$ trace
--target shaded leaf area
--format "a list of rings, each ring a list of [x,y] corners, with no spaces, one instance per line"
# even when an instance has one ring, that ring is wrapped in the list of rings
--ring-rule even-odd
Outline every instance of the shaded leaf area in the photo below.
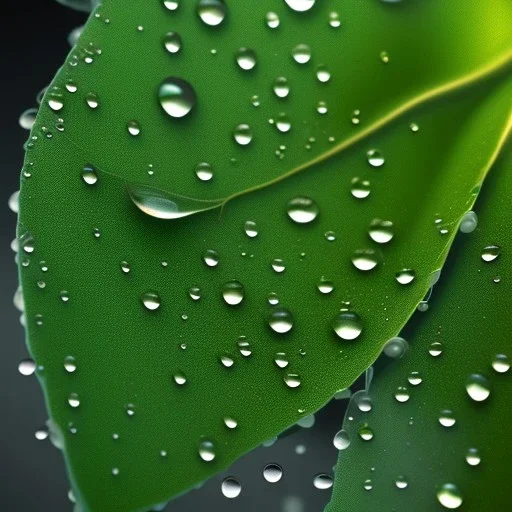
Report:
[[[471,511],[506,510],[510,504],[506,490],[512,453],[506,430],[510,418],[512,386],[510,368],[511,343],[508,307],[512,276],[509,196],[512,185],[512,153],[509,149],[492,171],[478,202],[480,219],[475,233],[458,237],[435,291],[428,311],[417,314],[403,335],[411,344],[411,350],[400,360],[386,365],[383,360],[369,391],[373,406],[371,412],[362,413],[354,402],[343,424],[351,439],[351,445],[340,453],[333,498],[326,510],[332,512],[347,510],[369,511],[379,509],[384,502],[389,510],[417,510],[421,512],[452,509]],[[361,436],[369,436],[368,427],[374,438],[365,441]]]
[[[268,28],[261,19],[274,2],[261,2],[230,5],[229,21],[219,33],[200,26],[190,6],[182,5],[174,18],[163,7],[110,1],[96,13],[64,68],[50,87],[28,145],[20,199],[20,273],[25,301],[29,345],[36,362],[55,430],[59,433],[75,494],[84,510],[108,512],[144,510],[186,490],[230,465],[236,458],[320,408],[338,390],[348,387],[378,356],[385,342],[399,331],[430,286],[432,275],[442,264],[461,217],[471,207],[485,175],[499,153],[509,126],[511,84],[500,75],[411,111],[361,142],[306,171],[252,194],[231,200],[223,209],[168,222],[143,214],[132,202],[124,184],[136,181],[160,191],[154,207],[186,195],[214,199],[275,177],[281,161],[290,169],[304,159],[298,150],[275,160],[276,131],[267,132],[245,153],[231,139],[232,119],[241,112],[235,88],[242,82],[265,90],[256,77],[241,75],[232,58],[241,40]],[[188,72],[204,108],[180,124],[163,117],[151,85],[168,74]],[[163,32],[176,19],[198,49],[180,66],[159,51]],[[404,43],[415,8],[367,3],[376,12]],[[466,64],[479,65],[505,45],[499,36],[506,3],[496,11],[496,34],[473,52],[475,59],[455,59],[452,66],[458,77]],[[196,162],[214,160],[215,153],[240,165],[204,184],[193,175]],[[281,29],[316,21],[323,32],[331,29],[324,6],[300,16],[281,5]],[[460,28],[451,7],[444,7],[445,44],[435,68],[448,70],[446,44],[451,33],[456,56]],[[289,61],[289,50],[278,36],[259,51]],[[304,143],[302,126],[313,126],[297,100],[297,130],[289,134]],[[354,4],[347,4],[347,22],[358,23],[363,35],[367,29]],[[335,109],[354,109],[339,87],[331,102]],[[469,21],[487,13],[487,7],[459,8]],[[223,65],[207,64],[212,46],[218,48],[217,57],[229,54]],[[368,112],[381,115],[375,94],[367,96]],[[125,124],[132,118],[140,121],[140,134],[131,136]],[[249,13],[243,33],[236,29],[236,14]],[[419,68],[411,68],[422,88],[431,87]],[[365,51],[375,51],[372,38],[360,45],[362,63]],[[407,54],[412,45],[398,45],[410,66],[418,62]],[[147,198],[147,188],[130,188],[132,197]],[[330,36],[318,36],[319,43],[330,49]],[[350,75],[340,61],[331,71]],[[331,128],[359,129],[333,120]],[[468,47],[486,36],[471,34]],[[377,68],[372,67],[363,71],[369,79]],[[322,151],[311,142],[311,156]],[[296,85],[297,99],[306,92]]]

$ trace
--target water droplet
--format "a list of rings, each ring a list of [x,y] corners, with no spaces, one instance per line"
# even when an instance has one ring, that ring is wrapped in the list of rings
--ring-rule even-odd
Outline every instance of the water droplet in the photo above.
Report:
[[[368,424],[364,424],[359,427],[358,432],[359,435],[361,439],[365,441],[369,441],[373,439],[374,435],[373,431],[369,426]]]
[[[240,495],[242,488],[240,482],[236,478],[230,477],[226,477],[222,482],[221,486],[222,494],[227,498],[232,499],[236,498]]]
[[[322,490],[326,490],[331,488],[333,484],[333,480],[332,476],[329,475],[324,473],[320,473],[315,476],[313,480],[313,484],[316,489]]]
[[[408,390],[405,386],[401,386],[396,389],[396,390],[394,394],[395,399],[399,402],[402,403],[406,402],[410,399],[410,395]]]
[[[99,106],[99,99],[97,94],[92,92],[88,92],[86,96],[86,102],[88,106],[92,109],[97,109]]]
[[[289,332],[293,328],[293,324],[294,320],[292,313],[288,310],[281,307],[272,309],[267,318],[268,324],[273,331],[280,334],[284,334]]]
[[[367,491],[369,491],[373,489],[373,484],[371,479],[367,479],[364,481],[363,488]]]
[[[247,71],[251,70],[255,67],[257,63],[257,59],[256,54],[254,50],[248,48],[242,47],[237,51],[236,56],[236,61],[239,67],[243,70]]]
[[[224,203],[224,199],[212,200],[201,200],[182,196],[166,192],[150,186],[128,184],[127,190],[132,201],[142,212],[152,217],[169,220],[174,220],[218,208]]]
[[[319,101],[317,105],[317,109],[316,109],[319,114],[323,115],[327,114],[328,110],[327,103],[324,101]]]
[[[34,374],[36,370],[37,367],[35,361],[27,358],[20,361],[18,365],[18,371],[21,375],[26,376],[30,376]]]
[[[330,81],[331,77],[331,73],[325,65],[319,65],[317,69],[316,74],[318,81],[322,83],[326,83]]]
[[[409,127],[411,131],[415,133],[419,131],[419,126],[418,124],[413,122],[414,123],[410,123]]]
[[[141,130],[140,125],[137,121],[133,120],[132,120],[127,123],[127,129],[129,134],[133,136],[137,136],[140,134]]]
[[[456,422],[456,419],[452,410],[447,409],[443,409],[440,413],[439,419],[438,419],[440,424],[444,427],[445,427],[449,428],[454,426]]]
[[[493,369],[498,373],[505,373],[509,371],[510,367],[510,362],[508,356],[504,354],[497,354],[494,358],[492,364]]]
[[[370,149],[367,153],[367,159],[369,164],[373,167],[378,168],[384,165],[385,161],[385,160],[382,154],[379,150],[374,149]]]
[[[111,470],[113,476],[118,476],[119,474],[119,468],[115,467]]]
[[[290,91],[290,86],[289,88],[288,80],[284,77],[279,77],[274,80],[273,87],[273,91],[275,95],[279,98],[285,98],[289,95]]]
[[[447,483],[442,485],[436,495],[437,499],[442,506],[447,509],[457,509],[462,505],[463,501],[462,495],[458,488],[455,484]]]
[[[244,225],[244,230],[246,235],[250,238],[255,238],[259,234],[256,223],[253,221],[246,221]]]
[[[291,388],[296,388],[300,386],[301,384],[301,380],[299,375],[294,373],[289,373],[284,376],[284,381],[287,386]]]
[[[228,12],[227,7],[223,0],[199,0],[197,11],[200,18],[206,25],[211,26],[217,26],[221,24],[224,20]]]
[[[333,442],[334,445],[337,450],[343,450],[347,449],[350,445],[350,437],[348,433],[346,431],[342,429],[342,430],[338,431],[334,437]]]
[[[209,267],[213,268],[217,266],[219,262],[219,257],[217,251],[216,251],[212,249],[207,249],[203,254],[203,260],[205,264]]]
[[[195,105],[197,100],[195,91],[191,85],[186,81],[180,78],[174,77],[169,77],[161,83],[158,92],[158,98],[161,106],[168,115],[174,118],[181,118],[189,114]]]
[[[437,357],[441,355],[443,351],[443,347],[441,342],[435,341],[430,345],[429,350],[429,354],[434,357]]]
[[[161,303],[160,295],[155,292],[146,292],[141,295],[141,300],[146,309],[153,311],[157,310],[160,307]]]
[[[334,289],[334,284],[332,281],[322,278],[318,284],[317,287],[319,291],[323,294],[330,294]]]
[[[272,29],[278,28],[280,23],[280,19],[279,16],[274,12],[268,12],[265,17],[265,21],[268,27]]]
[[[408,381],[411,385],[416,386],[422,383],[423,380],[419,372],[415,371],[413,371],[409,374],[408,379]]]
[[[163,43],[165,48],[170,54],[174,54],[178,53],[181,49],[182,45],[182,41],[181,37],[178,33],[174,32],[168,32],[163,39]]]
[[[64,105],[63,98],[62,94],[61,94],[57,92],[53,92],[49,94],[47,101],[49,106],[53,111],[57,112],[63,109]]]
[[[290,131],[291,129],[291,123],[288,117],[285,113],[279,113],[275,122],[275,125],[278,131],[282,133],[286,133]],[[282,152],[281,155],[283,154]]]
[[[186,384],[187,383],[187,379],[184,373],[182,372],[178,372],[173,375],[174,382],[179,386],[182,386]]]
[[[388,52],[384,51],[383,50],[380,54],[380,60],[385,64],[386,64],[390,62],[390,58]]]
[[[479,452],[477,448],[469,448],[466,454],[466,462],[471,466],[476,466],[480,464],[481,460],[481,458]]]
[[[369,271],[374,269],[378,264],[380,259],[377,252],[373,249],[360,249],[355,251],[351,261],[356,268],[361,271]]]
[[[277,464],[269,464],[264,467],[263,472],[263,476],[266,481],[270,483],[276,483],[280,481],[283,475],[283,471],[281,467]]]
[[[197,177],[200,181],[202,181],[206,182],[211,180],[213,176],[213,172],[212,168],[210,164],[205,162],[202,162],[198,163],[195,169],[195,173]]]
[[[253,136],[252,130],[248,124],[240,124],[235,127],[233,133],[233,137],[236,142],[240,145],[245,146],[251,143]]]
[[[34,125],[38,111],[38,108],[29,108],[23,112],[20,116],[19,120],[19,124],[23,129],[27,130],[31,130]]]
[[[477,215],[474,211],[470,211],[465,213],[461,220],[459,227],[460,232],[465,233],[469,233],[473,232],[476,228],[478,223],[478,219]]]
[[[216,455],[215,451],[215,447],[214,443],[210,440],[204,437],[202,437],[199,442],[198,448],[199,454],[202,460],[206,462],[210,462],[214,460]]]
[[[409,348],[408,342],[404,339],[400,337],[393,337],[386,343],[383,349],[383,353],[387,356],[391,358],[396,359],[401,358]]]
[[[471,374],[468,378],[466,385],[466,390],[468,394],[471,399],[477,402],[481,402],[485,400],[489,397],[490,393],[490,383],[487,377],[481,374]]]
[[[41,428],[35,431],[35,437],[38,441],[42,441],[48,439],[49,435],[49,433],[47,429],[45,428]]]
[[[403,476],[401,474],[395,481],[395,486],[399,489],[404,489],[408,487],[408,483],[407,479]]]
[[[80,400],[77,393],[71,393],[68,397],[68,404],[73,408],[78,408],[80,405]]]
[[[334,319],[332,326],[335,332],[341,339],[349,341],[354,340],[359,337],[363,329],[363,327],[361,319],[357,313],[346,310],[342,310]]]
[[[407,285],[413,282],[416,276],[415,271],[411,269],[403,269],[396,273],[395,277],[397,282],[402,285]]]
[[[224,421],[225,426],[230,429],[234,429],[237,428],[238,424],[238,423],[234,418],[230,417],[224,417],[223,421]]]
[[[363,199],[367,198],[370,194],[371,190],[370,189],[370,182],[357,177],[352,179],[351,186],[351,195],[357,199]]]
[[[282,369],[287,367],[289,364],[288,358],[284,352],[278,352],[275,357],[274,361],[277,366]]]
[[[295,61],[299,64],[305,64],[309,62],[311,58],[311,49],[308,45],[304,44],[299,44],[292,49],[292,56]]]
[[[81,175],[83,181],[88,185],[94,185],[97,183],[98,179],[97,171],[95,167],[89,164],[83,168]]]
[[[76,361],[74,357],[72,356],[66,356],[64,360],[64,367],[67,373],[73,373],[76,371],[77,367]]]
[[[499,246],[495,245],[489,245],[484,248],[481,254],[481,257],[483,261],[487,262],[491,262],[497,259],[501,252],[501,248]]]
[[[224,284],[222,288],[222,295],[225,302],[229,305],[234,306],[239,305],[243,301],[245,292],[244,287],[239,281],[235,280],[231,280]]]
[[[289,201],[287,208],[287,213],[290,219],[299,224],[304,224],[309,223],[316,219],[319,213],[319,208],[315,201],[307,197],[299,196]]]
[[[282,259],[277,258],[273,260],[271,265],[273,269],[276,273],[281,273],[285,271],[286,267]]]
[[[252,351],[251,346],[249,342],[246,338],[245,336],[240,336],[237,341],[237,345],[240,353],[243,357],[249,357],[252,355]]]
[[[121,261],[120,263],[120,267],[122,271],[124,274],[128,274],[130,272],[131,268],[129,263],[125,261]]]
[[[201,296],[201,290],[200,288],[196,286],[191,286],[193,287],[189,288],[189,295],[192,300],[196,301],[200,300]]]
[[[338,28],[342,25],[341,24],[340,16],[338,12],[330,12],[329,15],[329,26],[333,28]]]
[[[179,1],[177,0],[163,0],[163,3],[166,8],[170,11],[174,11],[178,9],[179,5]]]
[[[377,243],[382,244],[387,243],[391,241],[394,235],[393,226],[393,222],[388,220],[375,219],[371,222],[368,233],[371,239]]]
[[[227,368],[231,368],[234,364],[234,360],[231,355],[226,354],[224,354],[220,356],[219,360],[223,366]]]

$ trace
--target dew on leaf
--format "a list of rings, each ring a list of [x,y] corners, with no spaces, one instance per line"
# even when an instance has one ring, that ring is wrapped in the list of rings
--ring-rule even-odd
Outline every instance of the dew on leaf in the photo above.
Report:
[[[367,151],[367,158],[368,162],[372,167],[377,168],[381,167],[384,165],[385,161],[384,157],[380,151],[376,149],[371,149]]]
[[[249,357],[252,355],[252,351],[251,346],[249,342],[246,338],[245,336],[240,336],[236,343],[239,351],[242,356],[245,357]]]
[[[285,353],[283,352],[278,352],[275,356],[274,361],[276,365],[280,368],[285,368],[289,365],[289,361]]]
[[[444,483],[440,488],[436,495],[438,501],[444,508],[449,509],[456,509],[460,507],[463,503],[463,499],[462,495],[460,491],[456,485],[451,483]]]
[[[465,459],[469,466],[476,466],[480,464],[481,460],[480,453],[479,455],[479,450],[476,448],[469,448],[466,454]]]
[[[176,54],[181,50],[182,44],[182,38],[178,33],[174,32],[169,32],[163,37],[163,42],[164,46],[168,53],[172,54]]]
[[[456,422],[456,419],[452,410],[447,409],[443,409],[440,413],[438,420],[440,424],[444,427],[445,427],[449,428],[454,426]]]
[[[407,285],[413,282],[416,276],[416,274],[414,270],[410,269],[403,269],[396,273],[395,278],[398,283],[402,285]]]
[[[195,172],[196,175],[199,180],[205,182],[210,181],[213,177],[213,171],[212,167],[209,163],[205,162],[201,162],[196,165]]]
[[[295,373],[287,373],[284,377],[284,381],[286,385],[290,388],[296,388],[300,386],[301,384],[301,379],[299,375]]]
[[[279,334],[284,334],[289,332],[293,327],[294,319],[292,313],[287,309],[280,307],[271,310],[267,317],[267,321],[270,328],[275,332]]]
[[[97,94],[92,92],[88,92],[86,96],[86,102],[89,107],[94,110],[98,108],[99,106],[99,99]]]
[[[31,130],[34,125],[38,111],[38,108],[29,108],[22,113],[19,118],[19,124],[23,129],[27,130]]]
[[[508,356],[504,354],[497,354],[494,358],[492,362],[492,366],[494,370],[498,373],[502,374],[508,372],[510,368],[510,362]]]
[[[234,360],[231,355],[226,354],[224,354],[220,356],[219,360],[223,367],[224,366],[226,368],[231,368],[234,364]]]
[[[290,87],[287,78],[280,76],[282,77],[278,77],[274,80],[273,87],[273,91],[275,95],[279,98],[285,98],[289,95],[290,91]]]
[[[331,78],[331,74],[327,67],[324,65],[320,65],[319,67],[318,65],[316,72],[316,76],[319,82],[324,83],[325,83],[329,82]]]
[[[203,254],[203,260],[204,262],[208,267],[213,268],[217,266],[219,262],[219,257],[217,251],[216,251],[212,249],[207,249]]]
[[[415,371],[411,371],[407,379],[410,384],[414,386],[421,384],[423,380],[422,377],[419,372]]]
[[[183,79],[171,76],[167,78],[160,84],[158,92],[158,100],[163,110],[172,118],[181,118],[189,114],[196,104],[197,99],[195,91],[191,84]]]
[[[501,249],[499,246],[495,245],[487,245],[483,250],[481,254],[481,257],[484,262],[491,262],[496,260],[500,254],[501,253]]]
[[[332,281],[322,278],[317,285],[318,290],[323,294],[330,294],[334,289],[334,284]]]
[[[394,394],[395,399],[399,402],[402,403],[406,402],[410,399],[410,395],[408,389],[404,386],[399,386],[396,390]]]
[[[476,402],[481,402],[485,400],[489,397],[490,393],[490,383],[487,377],[481,374],[471,374],[468,378],[466,382],[466,389],[467,393],[472,400]]]
[[[333,28],[338,28],[341,26],[341,22],[339,13],[334,11],[329,13],[329,26]]]
[[[299,44],[292,49],[292,56],[295,62],[299,64],[305,64],[309,62],[311,58],[311,49],[308,45],[304,44]]]
[[[242,47],[236,53],[236,61],[239,67],[243,70],[247,71],[251,70],[255,67],[257,63],[257,59],[256,54],[254,50],[248,48]]]
[[[405,353],[408,350],[409,346],[408,342],[404,339],[400,337],[393,337],[386,343],[383,349],[383,353],[388,357],[395,359],[401,358]]]
[[[340,339],[349,341],[354,340],[359,337],[363,329],[363,325],[361,319],[357,313],[347,310],[343,310],[337,314],[333,321],[332,326],[334,331]]]
[[[98,176],[97,171],[94,166],[93,166],[89,164],[82,169],[81,176],[83,181],[88,185],[94,185],[96,184],[98,180]]]
[[[230,417],[225,417],[224,416],[223,421],[226,427],[230,429],[234,429],[237,428],[238,424],[238,423],[234,418]]]
[[[178,9],[179,5],[179,0],[163,0],[163,5],[170,11],[174,11]]]
[[[252,141],[253,137],[253,133],[251,127],[247,124],[243,123],[236,126],[233,131],[233,137],[236,143],[242,146],[249,145]]]
[[[243,301],[245,293],[244,285],[236,280],[232,280],[225,283],[222,288],[222,296],[226,304],[233,306],[239,305]]]
[[[282,259],[277,258],[273,260],[271,265],[273,269],[276,273],[282,273],[285,271],[286,267]]]
[[[369,426],[368,424],[364,424],[360,426],[358,430],[358,434],[363,441],[370,441],[373,439],[374,435],[373,431]]]
[[[142,294],[141,300],[145,308],[151,311],[155,311],[159,308],[161,304],[161,300],[159,294],[155,292],[148,291]]]
[[[395,481],[395,486],[399,489],[404,489],[408,487],[408,482],[406,478],[402,475],[399,475]]]
[[[202,22],[209,26],[214,27],[219,25],[223,22],[226,17],[228,10],[224,0],[199,0],[197,10],[197,12]]]
[[[77,393],[71,393],[68,397],[68,404],[73,408],[78,408],[80,405],[80,400]]]
[[[140,125],[137,121],[133,120],[132,120],[127,123],[127,129],[129,134],[133,136],[137,136],[140,134],[141,130]]]
[[[207,438],[202,437],[198,444],[198,449],[199,455],[202,460],[206,462],[210,462],[214,460],[216,456],[215,447],[214,442]]]
[[[472,233],[476,228],[478,223],[478,219],[477,215],[474,211],[470,211],[465,213],[461,220],[459,227],[460,232],[465,233]]]
[[[246,235],[250,238],[254,238],[258,236],[259,232],[256,223],[253,221],[247,220],[244,224],[244,231]]]
[[[310,223],[318,217],[319,209],[315,201],[307,197],[299,196],[289,201],[287,208],[287,213],[290,219],[299,224],[303,224]]]
[[[267,12],[265,16],[265,22],[268,27],[272,29],[278,28],[280,23],[280,19],[278,15],[274,12]]]
[[[393,226],[393,222],[388,220],[375,219],[371,222],[368,233],[371,239],[377,243],[382,244],[388,243],[393,239],[394,233]]]
[[[373,249],[360,249],[356,250],[352,257],[352,263],[358,270],[366,272],[372,270],[379,264],[380,258],[377,252]]]
[[[363,199],[367,198],[370,194],[371,190],[370,189],[370,181],[362,179],[358,177],[354,177],[351,182],[351,195],[357,199]]]
[[[431,344],[428,351],[431,356],[436,357],[440,356],[443,352],[443,347],[441,342],[436,341],[432,343]]]
[[[64,360],[64,367],[66,372],[69,373],[73,373],[77,370],[77,366],[75,358],[72,356],[66,356]]]
[[[187,383],[187,379],[184,373],[180,372],[178,372],[173,375],[174,382],[179,386],[182,386],[186,384]]]

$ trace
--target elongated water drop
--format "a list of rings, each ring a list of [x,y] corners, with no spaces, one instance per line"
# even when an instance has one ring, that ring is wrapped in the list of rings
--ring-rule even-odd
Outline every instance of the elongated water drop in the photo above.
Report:
[[[158,92],[158,100],[163,110],[170,116],[174,118],[181,118],[189,114],[194,107],[197,100],[195,91],[191,84],[181,78],[173,77],[168,77],[160,84]]]

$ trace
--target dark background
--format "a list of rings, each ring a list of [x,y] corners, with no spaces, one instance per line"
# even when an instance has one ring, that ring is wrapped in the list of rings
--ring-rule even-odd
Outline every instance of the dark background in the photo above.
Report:
[[[25,109],[36,106],[36,94],[50,82],[69,50],[67,36],[72,29],[84,23],[87,17],[64,7],[53,0],[6,0],[1,11],[3,26],[0,35],[2,54],[2,96],[0,200],[0,384],[3,418],[0,424],[1,467],[0,488],[0,512],[58,512],[71,511],[73,507],[67,496],[68,485],[61,455],[49,442],[35,440],[34,432],[44,425],[47,418],[42,395],[35,377],[23,377],[18,372],[18,362],[27,356],[23,329],[11,299],[17,287],[17,272],[10,244],[15,235],[16,216],[7,207],[8,197],[19,188],[19,173],[23,157],[23,144],[29,134],[18,125],[19,116]],[[238,499],[228,500],[221,495],[220,484],[225,474],[212,479],[201,488],[173,501],[165,510],[172,512],[192,511],[255,512],[320,512],[329,499],[330,491],[315,489],[312,482],[318,472],[331,473],[336,460],[332,439],[342,423],[345,403],[337,401],[319,414],[314,428],[302,429],[281,439],[271,448],[259,448],[235,464],[228,473],[237,477],[242,483],[242,493]],[[269,462],[279,463],[284,468],[284,476],[278,484],[270,485],[261,476],[262,469]],[[306,445],[306,454],[295,454],[297,444]]]

